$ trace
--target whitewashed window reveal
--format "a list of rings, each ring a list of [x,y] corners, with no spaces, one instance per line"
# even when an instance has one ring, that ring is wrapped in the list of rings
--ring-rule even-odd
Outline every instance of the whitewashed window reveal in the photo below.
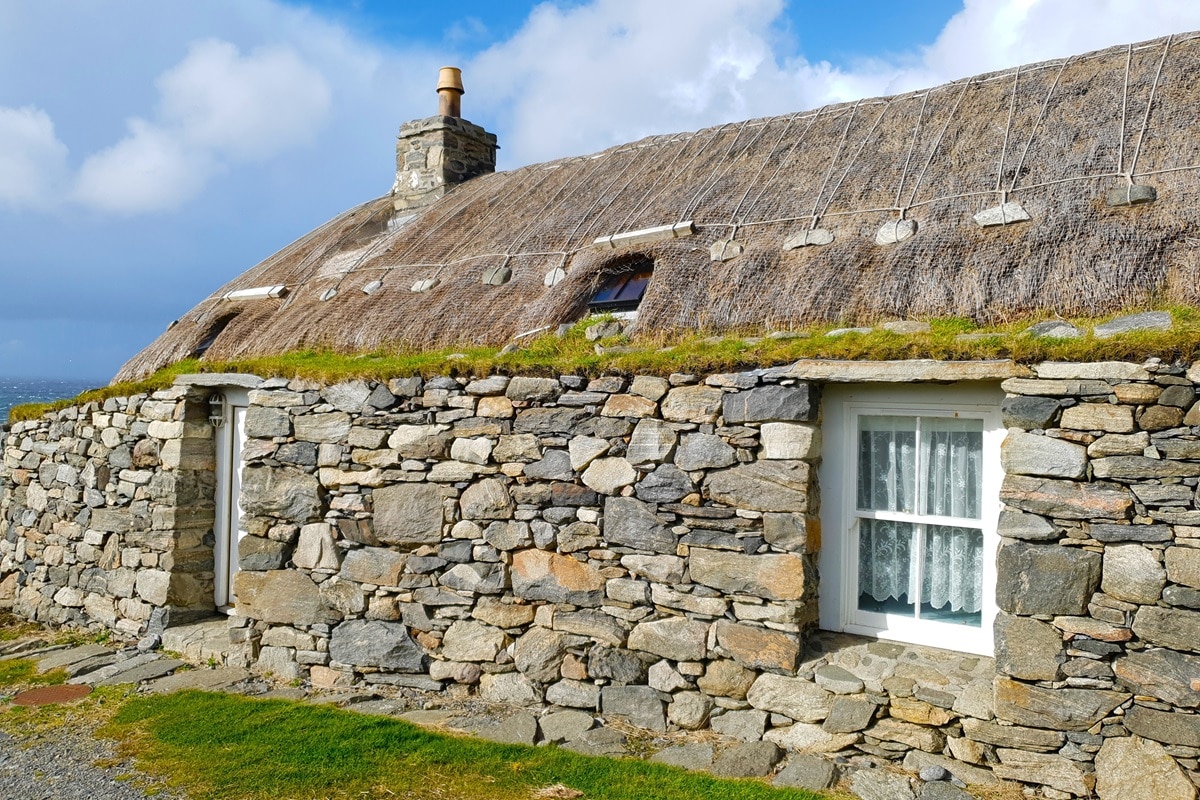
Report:
[[[821,627],[956,650],[991,654],[993,649],[996,531],[1000,475],[999,444],[1003,436],[998,408],[1001,395],[996,387],[938,387],[871,386],[829,389],[825,397],[826,443],[821,476],[827,530],[821,560]]]

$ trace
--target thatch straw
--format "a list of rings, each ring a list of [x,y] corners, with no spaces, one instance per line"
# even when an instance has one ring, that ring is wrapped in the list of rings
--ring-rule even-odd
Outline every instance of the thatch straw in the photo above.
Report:
[[[1196,112],[1200,34],[1187,34],[957,81],[934,89],[635,142],[599,153],[475,178],[404,224],[396,224],[387,196],[348,211],[216,291],[124,367],[117,378],[132,379],[193,354],[217,322],[235,314],[207,352],[213,359],[323,346],[341,350],[504,343],[520,332],[579,318],[598,282],[640,254],[654,259],[655,273],[639,312],[637,332],[781,328],[825,322],[866,323],[887,317],[965,317],[984,322],[1035,312],[1097,316],[1150,302],[1200,302],[1200,271],[1193,234],[1200,222],[1200,116]],[[590,244],[599,236],[677,222],[694,219],[699,235],[642,247],[602,250]],[[979,228],[971,216],[1006,200],[1019,202],[1033,219],[1000,227]],[[1110,209],[1104,193],[1132,182],[1155,185],[1159,200],[1146,205]],[[271,284],[287,284],[287,298],[237,304],[221,299],[227,291]],[[836,234],[833,244],[784,251],[786,237],[816,225]],[[873,238],[883,223],[902,218],[918,223],[915,237],[882,247]],[[719,264],[709,260],[708,246],[731,235],[746,248],[741,256]],[[502,287],[481,284],[485,267],[511,267],[513,280]],[[566,281],[547,289],[542,279],[555,266],[567,269]],[[410,292],[413,282],[436,276],[441,284],[427,293]],[[377,279],[383,287],[370,296],[360,288]],[[317,299],[331,287],[339,293],[326,303]]]

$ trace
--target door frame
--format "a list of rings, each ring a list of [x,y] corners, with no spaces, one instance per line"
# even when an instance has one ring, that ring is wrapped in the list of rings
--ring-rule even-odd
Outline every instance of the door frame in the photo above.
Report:
[[[235,613],[236,601],[233,590],[233,581],[238,569],[238,543],[246,534],[241,528],[242,513],[239,500],[241,495],[242,455],[245,442],[245,416],[249,403],[248,390],[234,387],[223,387],[219,390],[222,394],[223,421],[214,431],[216,442],[216,512],[214,524],[214,603],[218,611],[229,614]]]

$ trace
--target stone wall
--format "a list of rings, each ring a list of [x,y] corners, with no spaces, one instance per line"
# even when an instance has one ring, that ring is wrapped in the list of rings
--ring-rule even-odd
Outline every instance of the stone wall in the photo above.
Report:
[[[1145,796],[1193,798],[1200,779],[1200,577],[1200,507],[1195,499],[1200,472],[1200,407],[1195,404],[1199,372],[1154,362],[1142,366],[1122,363],[1039,365],[1034,378],[1006,380],[1005,423],[1010,429],[1002,453],[1005,476],[1000,534],[995,700],[997,716],[1013,724],[1002,729],[968,731],[974,738],[995,743],[996,773],[1013,779],[1049,783],[1054,776],[1075,795],[1095,778],[1100,797],[1130,796],[1133,786]],[[1020,748],[993,739],[998,731]]]
[[[319,687],[389,684],[509,703],[602,711],[651,729],[710,727],[719,734],[853,764],[899,762],[912,770],[946,768],[967,781],[1022,780],[1047,796],[1139,797],[1195,797],[1200,747],[1200,411],[1194,402],[1199,373],[1161,364],[1044,364],[1005,382],[1003,469],[995,659],[816,632],[820,383],[826,380],[897,380],[897,366],[803,362],[788,369],[700,377],[420,378],[329,386],[275,379],[250,390],[242,502],[245,515],[234,623],[235,657],[282,678],[306,677]],[[60,623],[93,623],[139,633],[154,607],[212,608],[212,437],[201,387],[86,406],[13,427],[5,446],[0,593],[24,616]],[[983,363],[939,371],[921,362],[923,380],[944,380]]]
[[[67,408],[34,421],[16,423],[5,436],[0,481],[0,518],[4,535],[0,543],[0,605],[23,617],[45,623],[111,628],[131,636],[144,632],[155,609],[175,608],[179,612],[212,610],[213,441],[205,404],[184,389],[177,389]]]

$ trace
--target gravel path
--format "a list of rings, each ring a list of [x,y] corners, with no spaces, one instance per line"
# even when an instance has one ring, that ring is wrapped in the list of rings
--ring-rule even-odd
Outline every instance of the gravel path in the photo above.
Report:
[[[117,756],[112,740],[94,738],[92,730],[59,730],[21,740],[0,731],[0,798],[7,800],[145,800],[150,797],[166,800],[186,800],[183,796],[155,787],[128,762]]]

